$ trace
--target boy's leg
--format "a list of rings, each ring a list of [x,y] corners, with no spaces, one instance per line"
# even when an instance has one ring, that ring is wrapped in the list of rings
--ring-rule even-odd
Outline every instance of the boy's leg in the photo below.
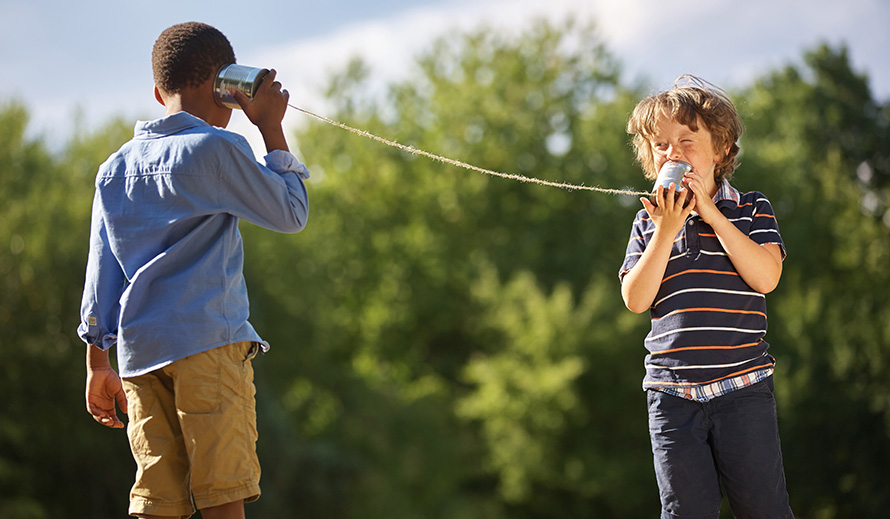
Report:
[[[174,403],[173,382],[162,369],[137,377],[121,379],[128,398],[128,422],[127,431],[131,449],[137,467],[136,480],[130,494],[129,514],[136,516],[188,517],[195,512],[189,492],[189,469],[185,446]]]
[[[201,511],[201,515],[202,519],[245,519],[244,506],[243,499],[225,504],[203,509]]]
[[[661,519],[716,519],[719,515],[722,496],[709,440],[709,421],[702,404],[666,394],[658,391],[649,390],[647,394],[649,413],[649,428],[662,507]]]
[[[786,488],[773,387],[773,377],[762,382],[730,393],[714,400],[717,409],[714,415],[714,448],[719,468],[734,516],[740,519],[784,519],[793,517]]]
[[[201,510],[201,515],[202,519],[245,519],[243,501],[238,501],[226,504]],[[179,519],[179,516],[167,516],[145,515],[138,515],[143,519],[169,519],[172,517]]]
[[[260,348],[256,343],[244,342],[227,345],[185,358],[172,365],[179,419],[186,444],[191,471],[190,486],[195,505],[207,517],[241,505],[259,498],[260,467],[256,451],[257,438],[255,396],[252,361]]]

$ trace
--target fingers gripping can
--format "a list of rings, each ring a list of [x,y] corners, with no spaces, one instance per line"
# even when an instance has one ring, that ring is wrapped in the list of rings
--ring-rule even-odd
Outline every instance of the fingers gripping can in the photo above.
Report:
[[[656,193],[659,186],[663,186],[665,190],[669,189],[671,182],[676,185],[676,191],[675,196],[686,196],[684,206],[688,203],[692,195],[691,190],[683,187],[681,183],[685,174],[692,170],[691,164],[681,161],[672,160],[665,163],[661,168],[657,176],[650,199],[654,205],[656,202]],[[685,189],[685,193],[679,191]]]
[[[215,100],[221,105],[235,109],[241,108],[231,93],[232,90],[239,90],[250,98],[254,96],[264,77],[269,73],[268,69],[257,68],[234,64],[229,64],[220,68],[214,80],[213,88]]]

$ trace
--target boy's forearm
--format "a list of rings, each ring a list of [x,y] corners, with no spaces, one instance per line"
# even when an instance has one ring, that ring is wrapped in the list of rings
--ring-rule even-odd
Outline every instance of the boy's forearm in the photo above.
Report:
[[[714,230],[729,259],[744,281],[755,290],[765,294],[771,292],[778,284],[782,270],[781,253],[777,245],[760,245],[739,230],[734,224],[723,216],[710,224]]]
[[[279,124],[275,125],[270,125],[267,127],[260,127],[259,129],[264,141],[267,153],[277,150],[289,151],[289,149],[284,133],[282,125]]]
[[[642,313],[649,309],[653,304],[665,272],[672,248],[673,238],[656,229],[652,239],[637,264],[625,275],[622,285],[622,296],[628,309],[636,313]]]

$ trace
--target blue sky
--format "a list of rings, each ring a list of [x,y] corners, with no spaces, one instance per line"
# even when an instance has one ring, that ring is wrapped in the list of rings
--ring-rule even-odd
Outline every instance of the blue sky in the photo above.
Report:
[[[537,16],[560,20],[568,16],[595,21],[607,46],[623,64],[627,79],[648,79],[655,88],[668,87],[676,76],[690,71],[726,88],[741,86],[766,71],[801,59],[802,53],[820,43],[847,45],[855,71],[869,75],[873,94],[881,100],[890,100],[890,2],[883,0],[748,0],[744,2],[713,0],[427,0],[334,1],[254,0],[239,2],[192,0],[155,0],[148,2],[33,0],[2,0],[0,23],[0,104],[15,98],[25,104],[33,117],[31,130],[58,144],[68,138],[77,119],[89,129],[117,114],[129,118],[154,118],[163,114],[151,95],[150,49],[159,32],[175,23],[197,19],[220,28],[232,42],[240,63],[277,69],[295,104],[321,112],[319,90],[331,72],[340,70],[352,56],[363,56],[372,68],[372,74],[381,82],[397,79],[437,36],[456,29],[471,30],[484,25],[498,31],[517,31]],[[236,116],[229,128],[238,131],[247,123]],[[293,125],[301,115],[292,110],[287,119]]]

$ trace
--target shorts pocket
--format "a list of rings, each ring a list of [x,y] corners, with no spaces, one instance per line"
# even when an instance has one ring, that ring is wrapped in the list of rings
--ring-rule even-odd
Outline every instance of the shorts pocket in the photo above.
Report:
[[[221,348],[216,348],[194,355],[179,361],[176,394],[177,408],[180,412],[192,414],[207,413],[214,413],[219,409],[220,405]]]

